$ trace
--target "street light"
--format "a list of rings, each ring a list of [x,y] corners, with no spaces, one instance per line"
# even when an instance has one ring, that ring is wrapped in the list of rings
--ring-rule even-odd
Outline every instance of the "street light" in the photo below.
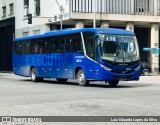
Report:
[[[61,27],[61,31],[62,29],[62,23],[63,15],[62,14],[63,10],[63,6],[59,4],[57,0],[54,0],[58,3],[57,4],[59,7],[61,14],[59,16]]]

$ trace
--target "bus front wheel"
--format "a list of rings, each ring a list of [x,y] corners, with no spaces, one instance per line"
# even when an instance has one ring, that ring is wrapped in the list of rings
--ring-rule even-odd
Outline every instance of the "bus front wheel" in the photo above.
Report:
[[[115,81],[108,81],[109,85],[112,87],[114,87],[118,85],[119,81],[117,80],[113,80]]]
[[[35,68],[32,68],[31,71],[31,80],[34,82],[42,81],[43,79],[44,78],[37,77],[37,72]]]
[[[85,80],[85,76],[83,70],[79,70],[77,76],[78,74],[77,79],[78,77],[78,82],[80,86],[85,86],[89,84],[89,81],[87,80]]]

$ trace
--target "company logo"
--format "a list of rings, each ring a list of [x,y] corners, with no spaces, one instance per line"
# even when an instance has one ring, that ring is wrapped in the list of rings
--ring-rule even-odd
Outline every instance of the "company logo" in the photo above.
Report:
[[[132,69],[130,68],[125,69],[128,71]]]
[[[45,66],[60,66],[71,65],[72,63],[72,55],[68,54],[63,55],[61,54],[62,55],[54,54],[39,54],[37,55],[27,55],[26,58],[26,65],[30,65]]]
[[[2,117],[2,122],[4,123],[11,122],[11,117]]]
[[[42,119],[39,117],[22,117],[24,116],[20,117],[16,116],[14,117],[1,117],[2,124],[3,122],[4,124],[11,123],[31,123],[42,122]]]

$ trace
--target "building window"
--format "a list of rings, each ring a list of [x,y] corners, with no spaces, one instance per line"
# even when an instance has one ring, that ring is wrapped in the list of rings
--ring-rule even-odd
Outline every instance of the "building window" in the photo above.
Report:
[[[33,27],[33,35],[41,34],[40,33],[40,25],[37,25]]]
[[[29,28],[27,27],[25,28],[23,28],[22,32],[22,36],[25,37],[25,36],[29,36]]]
[[[37,35],[40,34],[40,30],[33,30],[33,35]]]
[[[40,0],[35,0],[35,16],[40,16]]]
[[[23,34],[23,37],[29,36],[29,32],[23,32],[22,36]]]
[[[136,12],[140,12],[140,13],[144,12],[142,13],[148,13],[149,11],[149,0],[135,0],[135,8]]]
[[[27,16],[29,12],[29,0],[24,0],[24,17],[28,17]]]
[[[24,0],[24,6],[30,7],[29,6],[29,0]]]
[[[6,6],[2,7],[3,14],[2,18],[6,17]]]
[[[14,13],[14,7],[13,3],[9,5],[10,7],[10,14],[8,15],[13,15]]]

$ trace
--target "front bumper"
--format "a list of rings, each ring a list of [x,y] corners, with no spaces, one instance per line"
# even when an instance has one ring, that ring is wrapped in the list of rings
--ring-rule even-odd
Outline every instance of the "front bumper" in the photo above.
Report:
[[[120,74],[114,73],[111,71],[102,70],[102,74],[101,72],[102,75],[96,78],[101,78],[99,80],[105,81],[114,80],[129,81],[135,81],[139,80],[140,76],[140,70],[137,70],[131,73],[127,74]]]

